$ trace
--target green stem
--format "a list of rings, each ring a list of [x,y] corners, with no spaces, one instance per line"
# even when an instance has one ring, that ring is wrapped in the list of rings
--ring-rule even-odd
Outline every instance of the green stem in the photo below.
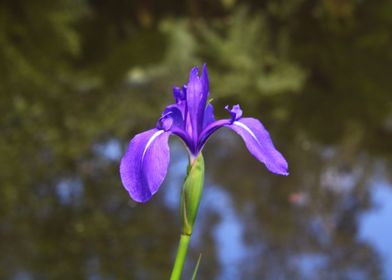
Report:
[[[171,275],[170,280],[180,280],[181,275],[183,268],[186,256],[189,243],[190,239],[190,235],[181,234],[181,236],[177,253],[174,266]]]

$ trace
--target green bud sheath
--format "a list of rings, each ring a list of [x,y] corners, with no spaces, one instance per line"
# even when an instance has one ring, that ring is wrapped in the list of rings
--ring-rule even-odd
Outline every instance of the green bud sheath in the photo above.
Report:
[[[193,226],[196,219],[197,214],[203,189],[204,181],[204,160],[201,152],[196,159],[189,163],[187,173],[183,187],[181,195],[180,211],[182,223],[182,234],[190,236],[192,233]]]
[[[181,276],[182,272],[193,227],[197,214],[203,189],[204,179],[204,160],[202,154],[200,153],[196,158],[191,160],[188,166],[187,175],[185,179],[181,194],[180,210],[182,225],[181,237],[175,262],[170,279],[173,280],[179,280]]]

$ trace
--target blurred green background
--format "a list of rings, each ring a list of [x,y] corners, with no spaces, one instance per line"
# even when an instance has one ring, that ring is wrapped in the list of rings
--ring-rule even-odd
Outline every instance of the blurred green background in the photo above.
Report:
[[[259,118],[270,131],[275,144],[288,160],[291,176],[281,177],[271,174],[248,153],[240,138],[223,129],[211,139],[205,149],[206,185],[200,212],[185,269],[185,279],[189,279],[199,253],[203,254],[198,279],[392,279],[392,1],[348,0],[183,1],[23,0],[1,0],[0,8],[0,279],[168,279],[176,250],[179,231],[179,192],[187,163],[186,152],[175,138],[171,144],[171,166],[164,184],[149,204],[138,205],[131,201],[121,184],[118,172],[119,160],[130,139],[137,133],[153,127],[165,105],[172,101],[171,88],[186,82],[191,67],[206,62],[209,68],[211,93],[217,117],[227,118],[223,105],[241,103],[245,115]]]

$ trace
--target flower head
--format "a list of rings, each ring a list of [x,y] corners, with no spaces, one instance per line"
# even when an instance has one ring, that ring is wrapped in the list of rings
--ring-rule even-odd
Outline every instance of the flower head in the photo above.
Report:
[[[205,64],[199,77],[199,70],[196,66],[191,70],[188,83],[180,88],[174,86],[173,91],[175,103],[167,106],[163,112],[155,128],[138,134],[130,141],[129,146],[121,161],[120,168],[120,174],[124,186],[134,200],[138,202],[146,202],[157,192],[166,175],[170,158],[168,139],[170,135],[177,135],[184,143],[192,159],[196,158],[211,135],[221,127],[227,127],[234,131],[241,136],[250,153],[267,167],[269,171],[281,175],[288,175],[288,166],[286,161],[279,151],[275,148],[268,132],[258,119],[251,118],[243,118],[240,106],[236,105],[231,108],[225,106],[231,117],[227,119],[215,120],[213,112],[213,106],[208,102],[209,92],[209,82],[206,64]]]

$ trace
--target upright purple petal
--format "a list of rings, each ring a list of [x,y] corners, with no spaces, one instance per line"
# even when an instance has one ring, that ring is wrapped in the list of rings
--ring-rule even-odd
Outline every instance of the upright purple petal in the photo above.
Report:
[[[228,105],[224,108],[230,113],[232,121],[233,122],[240,119],[242,117],[243,111],[241,109],[239,104],[232,106],[232,109],[230,109]]]
[[[212,111],[212,119],[213,117],[213,110],[211,110],[212,104],[209,109],[207,103],[208,100],[209,94],[209,85],[208,72],[206,64],[204,64],[202,69],[201,78],[200,76],[201,85],[200,100],[198,108],[198,133],[200,133],[205,126],[203,125],[207,122],[211,122],[211,115],[207,115],[208,120],[204,120],[206,116],[206,111],[208,110]]]
[[[199,72],[197,67],[195,67],[191,70],[188,84],[187,85],[186,95],[188,118],[188,122],[186,125],[188,133],[192,136],[195,140],[204,127],[204,119],[209,93],[209,88],[208,71],[206,66],[204,63],[202,70],[201,76],[199,77]]]
[[[212,104],[209,103],[205,109],[204,114],[203,120],[203,124],[202,129],[206,128],[208,125],[215,121],[214,113],[214,109]]]
[[[264,163],[268,170],[274,173],[282,175],[288,175],[288,165],[285,159],[282,155],[274,146],[268,132],[261,123],[261,122],[256,119],[252,118],[242,118],[239,120],[235,121],[231,124],[227,124],[226,126],[233,130],[242,137],[244,141],[246,146],[251,154],[257,158],[260,162]]]
[[[189,80],[187,86],[186,100],[187,104],[186,128],[188,133],[194,140],[197,139],[198,131],[198,115],[202,89],[202,85],[200,79],[198,75],[198,67],[193,67],[190,73]]]
[[[162,114],[162,116],[158,122],[158,125],[162,120],[167,119],[172,119],[172,125],[180,129],[184,129],[184,125],[183,106],[177,104],[173,104],[168,106],[167,106]],[[164,129],[167,130],[169,129]]]
[[[185,99],[186,94],[185,90],[187,89],[176,87],[178,86],[174,86],[173,89],[173,96],[176,101],[177,104],[183,102]]]
[[[204,103],[205,105],[208,99],[209,93],[209,85],[208,70],[206,64],[204,64],[202,68],[201,78],[202,88],[202,92],[203,96],[202,98],[204,101]]]
[[[195,146],[192,140],[185,129],[184,110],[184,104],[172,104],[167,106],[162,114],[161,118],[158,120],[156,128],[160,130],[164,130],[180,137],[191,152],[195,153]]]
[[[124,186],[129,193],[132,199],[138,202],[146,202],[155,194],[162,183],[166,175],[169,163],[170,157],[168,142],[168,138],[170,133],[163,130],[152,129],[135,136],[130,142],[127,150],[121,161],[120,170],[121,179]]]

